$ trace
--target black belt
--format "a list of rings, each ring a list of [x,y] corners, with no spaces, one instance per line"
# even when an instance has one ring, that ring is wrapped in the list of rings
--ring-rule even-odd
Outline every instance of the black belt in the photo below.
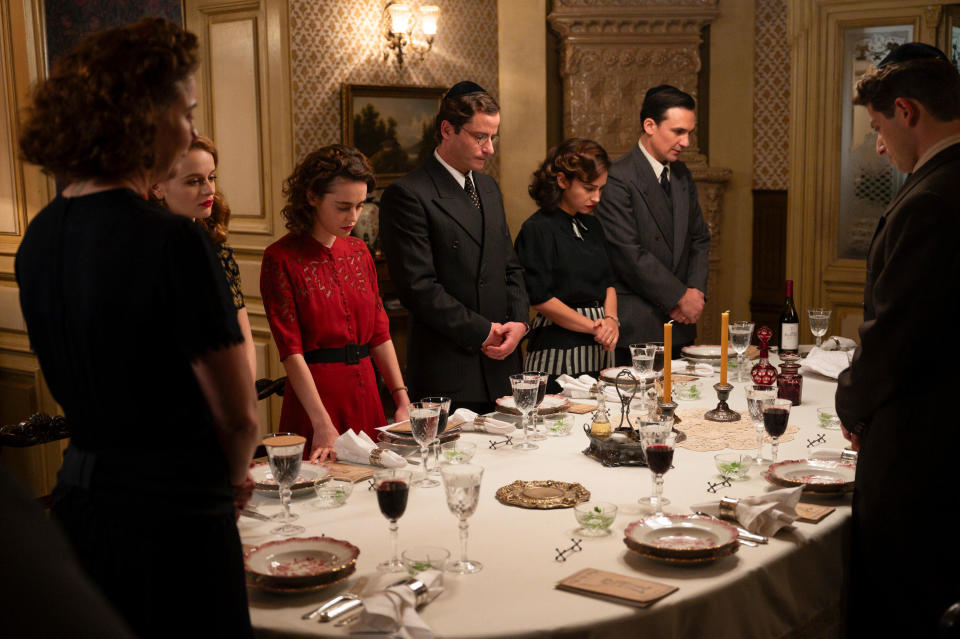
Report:
[[[367,345],[348,344],[342,348],[328,348],[312,350],[304,353],[304,358],[307,363],[337,363],[341,362],[349,364],[358,364],[362,358],[369,357],[369,349]]]

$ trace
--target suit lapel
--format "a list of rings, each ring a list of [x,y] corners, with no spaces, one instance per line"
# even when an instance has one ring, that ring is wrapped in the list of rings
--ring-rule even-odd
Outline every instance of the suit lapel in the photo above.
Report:
[[[671,177],[671,186],[673,205],[673,224],[674,228],[673,255],[673,266],[674,270],[679,264],[684,248],[684,243],[687,231],[689,219],[689,195],[688,184],[686,180],[678,180],[675,172]]]
[[[437,195],[433,200],[435,204],[462,227],[465,231],[478,245],[482,245],[483,235],[483,225],[482,216],[473,205],[464,191],[453,177],[435,158],[431,157],[426,164],[426,169],[436,187]]]
[[[668,201],[664,192],[657,179],[649,162],[639,148],[634,146],[631,152],[635,169],[635,185],[643,198],[651,215],[658,227],[662,238],[670,249],[674,249],[673,215],[668,206]]]

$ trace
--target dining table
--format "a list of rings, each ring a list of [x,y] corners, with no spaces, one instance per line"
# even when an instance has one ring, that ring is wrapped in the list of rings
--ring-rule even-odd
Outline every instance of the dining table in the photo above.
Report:
[[[482,432],[463,432],[460,438],[478,445],[472,463],[484,467],[478,508],[469,521],[469,557],[484,564],[481,572],[464,575],[444,573],[443,592],[419,612],[436,637],[455,639],[657,637],[730,639],[838,636],[845,569],[845,542],[850,524],[851,494],[829,495],[803,494],[801,501],[836,509],[817,523],[798,520],[757,546],[741,546],[734,554],[694,565],[664,562],[644,557],[625,546],[624,531],[630,524],[650,516],[652,510],[637,502],[652,493],[651,470],[640,466],[606,467],[583,453],[590,442],[584,431],[593,415],[577,415],[570,435],[537,441],[538,450],[515,450],[509,445],[492,446],[505,438]],[[377,573],[377,564],[389,558],[391,551],[388,523],[379,510],[373,484],[359,481],[342,507],[323,510],[311,495],[295,498],[291,504],[308,536],[327,536],[347,541],[360,548],[356,573],[342,583],[304,594],[277,594],[249,588],[251,622],[258,637],[348,636],[351,629],[300,617],[334,595],[347,591],[363,575],[370,579],[363,594],[371,594],[406,575]],[[716,452],[756,452],[752,450],[689,450],[680,443],[674,452],[673,467],[664,476],[665,513],[689,514],[693,505],[726,497],[743,498],[779,489],[763,477],[765,467],[752,467],[745,479],[724,484],[713,459]],[[590,500],[614,503],[619,509],[609,535],[594,537],[581,535],[572,508],[532,509],[503,504],[495,496],[498,489],[517,480],[551,480],[580,483],[590,494]],[[788,422],[799,429],[779,445],[779,460],[809,459],[818,449],[843,449],[847,444],[839,430],[825,429],[818,420],[817,408],[833,408],[836,381],[816,374],[804,374],[802,404],[793,407]],[[458,519],[448,510],[443,486],[427,488],[411,487],[406,512],[399,520],[399,549],[420,545],[445,546],[456,559],[459,555]],[[557,583],[586,567],[664,584],[677,589],[644,609],[556,589]],[[703,379],[701,398],[678,402],[679,430],[684,431],[684,416],[717,406],[716,376]],[[242,517],[238,524],[244,546],[251,547],[281,538],[269,532],[277,524]],[[745,386],[731,371],[729,405],[753,429],[746,403]],[[257,494],[251,505],[266,515],[280,511],[278,499]],[[619,420],[620,406],[607,402],[615,428]],[[424,466],[410,466],[416,476]],[[588,398],[570,400],[593,405]],[[580,547],[558,557],[561,550]]]

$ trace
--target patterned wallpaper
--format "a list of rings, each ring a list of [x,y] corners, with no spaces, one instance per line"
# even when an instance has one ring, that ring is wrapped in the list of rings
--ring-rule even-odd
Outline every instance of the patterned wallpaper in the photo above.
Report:
[[[789,183],[788,163],[789,149],[790,59],[790,50],[786,32],[787,0],[755,0],[755,25],[753,149],[753,188],[765,190],[787,190]]]
[[[405,59],[402,70],[393,59],[383,61],[380,26],[384,0],[290,0],[290,35],[295,153],[298,161],[316,147],[341,141],[340,83],[383,85],[407,85],[448,87],[461,79],[472,79],[498,98],[498,37],[496,0],[435,0],[441,10],[437,34],[432,49],[422,61]],[[485,172],[497,176],[497,163],[491,163]],[[407,3],[417,7],[420,3],[415,1]]]

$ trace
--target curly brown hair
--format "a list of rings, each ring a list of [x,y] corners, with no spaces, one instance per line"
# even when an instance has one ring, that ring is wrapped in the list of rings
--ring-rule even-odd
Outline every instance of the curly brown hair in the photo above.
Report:
[[[583,182],[594,182],[610,165],[607,153],[600,144],[592,140],[579,138],[571,138],[550,149],[546,158],[534,174],[528,192],[541,208],[553,208],[561,201],[563,189],[558,185],[557,176],[562,173],[568,181],[579,179]]]
[[[198,65],[196,36],[161,18],[146,18],[134,24],[102,31],[87,37],[73,50],[58,61],[50,77],[35,87],[19,141],[23,158],[62,180],[70,182],[94,178],[107,179],[123,178],[143,169],[151,169],[156,161],[154,147],[157,116],[172,105],[178,96],[178,84],[194,72]]]
[[[330,191],[330,185],[337,178],[366,183],[368,193],[372,191],[375,185],[374,173],[369,162],[363,153],[354,148],[338,144],[323,147],[307,155],[297,166],[289,177],[284,181],[283,192],[288,201],[281,212],[286,221],[286,228],[295,234],[307,234],[312,231],[316,218],[316,211],[307,198],[309,192],[320,198]]]

